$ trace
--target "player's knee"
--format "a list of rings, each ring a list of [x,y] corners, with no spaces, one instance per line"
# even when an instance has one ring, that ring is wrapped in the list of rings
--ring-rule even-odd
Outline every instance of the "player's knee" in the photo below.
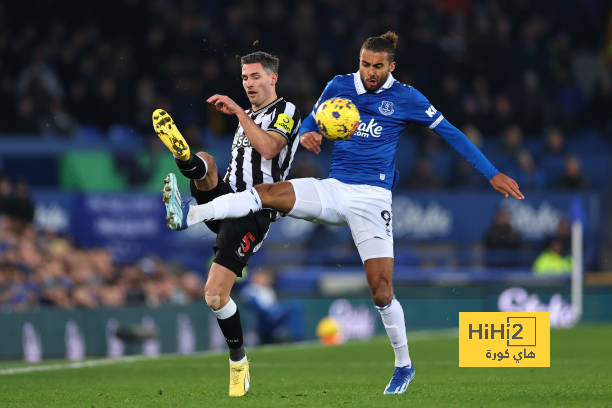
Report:
[[[230,296],[229,292],[227,292],[219,286],[213,284],[207,283],[204,289],[204,298],[208,306],[213,310],[217,310],[223,307],[229,302]]]
[[[387,305],[392,301],[393,297],[393,293],[392,286],[387,282],[381,280],[375,287],[371,288],[371,293],[373,302],[376,306],[383,307]]]
[[[255,186],[255,188],[261,200],[264,207],[271,207],[284,212],[288,212],[293,206],[295,202],[295,196],[291,182],[278,182],[271,184],[262,184]]]
[[[379,307],[383,307],[388,305],[392,300],[393,298],[392,294],[388,294],[384,293],[385,294],[379,294],[377,293],[372,295],[372,298],[375,305]]]
[[[216,310],[220,309],[221,307],[221,296],[219,295],[210,295],[205,293],[204,297],[207,304],[211,309]]]
[[[262,200],[264,200],[264,198],[268,198],[273,191],[272,186],[274,185],[272,184],[260,184],[255,186],[255,189],[259,195]]]
[[[221,295],[219,291],[207,284],[204,289],[204,297],[205,301],[210,308],[214,310],[217,310],[221,308]]]

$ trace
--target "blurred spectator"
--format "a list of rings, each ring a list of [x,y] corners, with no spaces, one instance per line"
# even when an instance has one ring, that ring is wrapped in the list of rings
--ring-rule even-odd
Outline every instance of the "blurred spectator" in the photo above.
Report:
[[[503,209],[499,209],[495,214],[492,224],[490,225],[485,234],[486,262],[488,266],[504,267],[511,266],[516,266],[521,262],[517,251],[522,247],[522,241],[519,233],[510,223],[508,213]]]
[[[93,309],[99,306],[98,294],[96,293],[96,289],[92,286],[82,285],[76,287],[72,290],[73,302],[74,306],[84,308]]]
[[[204,291],[204,286],[201,277],[195,273],[189,272],[181,276],[180,278],[182,290],[185,295],[185,303],[195,303],[200,302],[203,298]]]
[[[503,94],[500,94],[495,97],[493,116],[492,120],[497,128],[505,128],[511,126],[515,121],[514,109],[512,103],[507,95]]]
[[[612,138],[612,119],[610,116],[610,112],[612,112],[612,72],[609,71],[601,77],[596,86],[589,105],[588,112],[589,118],[597,129],[607,134],[608,138]]]
[[[570,256],[564,256],[561,240],[553,239],[546,250],[537,257],[533,265],[533,270],[534,274],[539,276],[567,274],[571,273],[572,267],[572,260]]]
[[[488,182],[484,176],[479,172],[467,161],[461,158],[454,163],[453,174],[449,186],[454,188],[471,190],[469,189],[482,189],[488,186]]]
[[[271,343],[290,340],[291,341],[298,341],[303,339],[303,322],[302,311],[299,304],[293,301],[278,302],[276,294],[273,288],[273,277],[270,271],[262,268],[251,273],[249,282],[245,284],[241,292],[241,296],[257,317],[257,324],[259,337],[261,343]]]
[[[127,305],[139,305],[144,304],[147,299],[147,292],[145,292],[145,284],[147,281],[143,271],[135,265],[128,265],[123,268],[121,275],[121,281],[125,291],[125,300]],[[156,293],[148,292],[152,296],[156,296]],[[147,288],[151,285],[150,281]],[[158,300],[155,298],[154,303]]]
[[[503,209],[499,209],[495,214],[492,224],[490,226],[487,230],[485,236],[485,244],[488,249],[517,249],[521,247],[521,238],[517,230],[511,225],[507,211]]]
[[[517,161],[514,169],[509,171],[509,173],[518,183],[522,190],[531,190],[544,188],[546,184],[546,176],[544,172],[537,168],[536,168],[534,160],[531,154],[528,150],[524,149],[519,152],[517,157]]]
[[[548,106],[549,104],[545,95],[541,88],[539,76],[535,70],[529,69],[523,73],[523,88],[514,91],[515,106],[517,107],[517,114],[519,123],[522,129],[528,137],[533,137],[539,133],[550,115]]]
[[[412,172],[403,185],[404,187],[412,189],[424,189],[441,188],[443,185],[443,179],[434,172],[428,159],[424,157],[417,158],[417,160]]]
[[[498,156],[498,163],[495,165],[504,170],[512,167],[517,161],[519,153],[524,149],[523,142],[523,135],[522,131],[518,125],[514,124],[504,129],[502,135],[502,142],[499,147]]]
[[[59,115],[59,101],[64,97],[64,91],[59,79],[55,72],[45,63],[44,58],[40,52],[35,58],[33,63],[21,71],[17,80],[16,91],[17,97],[21,98],[18,107],[18,126],[24,126],[16,131],[35,132],[44,132],[47,127],[45,124],[49,119]]]
[[[117,286],[107,285],[99,288],[98,292],[100,299],[101,305],[108,308],[113,308],[122,306],[126,303],[125,296],[125,292],[122,286]]]
[[[580,158],[575,155],[571,155],[566,158],[564,166],[564,172],[558,184],[558,188],[565,189],[575,190],[580,189],[586,189],[590,187],[590,184],[582,172]]]
[[[10,210],[11,204],[12,189],[12,185],[8,176],[0,174],[0,217],[7,214]]]
[[[550,239],[549,243],[554,240],[561,242],[561,254],[565,256],[571,253],[571,227],[569,221],[566,219],[561,219],[558,223],[553,234]]]
[[[561,129],[554,127],[548,130],[546,134],[545,145],[545,152],[546,156],[555,158],[564,156],[566,151],[565,142],[565,138],[561,130]]]
[[[562,67],[557,73],[557,83],[556,100],[558,104],[562,120],[561,123],[572,128],[577,124],[575,118],[580,117],[585,106],[585,100],[584,93],[576,81],[572,73],[568,67]]]
[[[468,162],[462,158],[458,158],[455,162],[453,166],[452,176],[449,182],[449,186],[454,188],[475,189],[480,189],[488,186],[487,180]],[[483,140],[481,132],[475,125],[468,123],[461,129],[468,139],[481,150],[483,147]]]
[[[15,185],[13,198],[10,201],[8,215],[15,221],[21,223],[32,223],[34,216],[34,204],[31,199],[29,193],[29,186],[24,181],[20,180]]]

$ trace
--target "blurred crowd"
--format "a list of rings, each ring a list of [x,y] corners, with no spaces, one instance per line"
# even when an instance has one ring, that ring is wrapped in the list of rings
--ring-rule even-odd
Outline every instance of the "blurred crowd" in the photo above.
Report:
[[[220,133],[231,132],[234,125],[221,116],[207,114],[204,99],[215,92],[227,93],[246,104],[240,81],[238,55],[258,49],[270,50],[281,58],[280,93],[295,102],[307,113],[326,82],[335,74],[356,71],[358,47],[366,37],[392,29],[400,35],[397,78],[420,89],[457,126],[474,125],[487,137],[493,137],[512,126],[518,126],[527,137],[540,137],[546,128],[555,124],[571,134],[580,127],[594,127],[609,134],[612,91],[609,62],[604,57],[610,3],[604,0],[547,1],[455,0],[356,2],[340,0],[282,2],[278,0],[224,2],[187,0],[121,0],[59,3],[38,0],[25,7],[12,1],[0,4],[0,108],[12,118],[2,132],[39,132],[69,134],[80,124],[94,124],[104,129],[119,122],[149,132],[152,108],[162,105],[173,112],[180,123],[204,125]]]
[[[163,107],[172,113],[193,148],[225,145],[236,124],[234,118],[218,114],[203,102],[213,93],[224,93],[247,105],[240,79],[239,56],[261,48],[281,57],[279,94],[297,103],[303,113],[308,113],[326,82],[336,74],[356,71],[359,46],[365,38],[393,28],[400,36],[395,77],[416,87],[452,122],[485,150],[496,166],[517,179],[524,189],[594,187],[581,172],[581,163],[590,157],[569,156],[568,142],[583,140],[594,152],[610,152],[612,141],[612,73],[611,34],[606,32],[612,18],[610,3],[604,0],[543,1],[511,0],[429,0],[362,2],[339,0],[283,2],[278,0],[222,2],[187,0],[121,0],[61,3],[38,0],[26,8],[15,2],[0,3],[0,110],[13,120],[5,122],[0,136],[17,133],[72,137],[83,135],[122,141],[151,136],[150,115],[154,108]],[[410,129],[415,157],[403,164],[403,188],[487,187],[487,183],[462,160],[448,159],[448,148],[426,130]]]
[[[7,178],[1,177],[0,185],[0,311],[22,311],[47,306],[57,307],[65,309],[80,308],[113,307],[144,304],[154,307],[164,304],[187,304],[201,300],[203,285],[200,275],[166,263],[154,258],[145,258],[134,264],[119,265],[114,263],[110,252],[104,249],[86,248],[76,248],[69,237],[55,233],[36,230],[33,222],[34,206],[27,194],[27,186],[20,184],[13,186]],[[19,193],[20,189],[26,189],[26,193]]]
[[[581,139],[583,147],[575,151],[576,141],[572,141],[573,146],[569,146],[565,133],[558,127],[552,127],[546,130],[541,140],[527,140],[519,127],[514,125],[502,132],[498,140],[487,142],[477,128],[471,124],[461,128],[468,138],[481,149],[498,169],[514,178],[524,191],[549,189],[566,190],[603,189],[608,185],[610,178],[610,158],[612,144],[592,140],[590,149],[588,140]],[[474,171],[472,165],[452,151],[437,135],[431,134],[419,146],[414,148],[414,164],[398,162],[400,172],[406,171],[400,181],[400,187],[411,189],[436,189],[445,188],[480,189],[489,187],[486,179],[480,174]]]
[[[508,212],[501,207],[495,214],[493,219],[485,234],[483,241],[485,252],[485,262],[487,266],[496,268],[517,267],[531,265],[533,273],[540,276],[549,275],[569,274],[572,270],[571,249],[571,230],[570,223],[565,219],[560,219],[555,229],[547,239],[540,243],[526,242],[516,228],[511,224]]]
[[[5,119],[0,138],[10,135],[74,138],[88,132],[110,138],[151,136],[151,111],[160,106],[171,112],[191,145],[229,150],[229,137],[236,125],[235,119],[217,113],[203,102],[214,93],[226,93],[245,107],[247,102],[240,80],[239,55],[262,49],[280,56],[279,94],[296,103],[305,115],[333,75],[356,71],[359,47],[365,38],[392,29],[400,35],[395,78],[418,88],[502,170],[517,179],[523,190],[552,188],[571,189],[599,188],[609,183],[612,130],[612,5],[606,0],[531,1],[527,0],[429,0],[357,2],[347,0],[279,1],[120,0],[80,2],[54,2],[34,0],[25,7],[20,2],[0,2],[0,111]],[[26,182],[0,177],[0,310],[28,310],[43,304],[65,308],[199,302],[203,285],[198,275],[153,258],[126,265],[115,264],[107,250],[77,248],[66,235],[38,231],[33,227],[34,209]],[[400,143],[400,187],[411,189],[448,188],[488,188],[488,182],[446,146],[442,140],[427,130],[409,129],[411,136]],[[141,139],[150,156],[140,152],[138,166],[129,158],[117,167],[129,167],[130,187],[150,179],[153,152],[162,146],[152,139]],[[485,241],[490,250],[521,248],[520,238],[508,228],[503,214],[497,216]],[[315,158],[298,157],[291,177],[325,175],[325,153]],[[566,241],[552,239],[547,250],[567,255]],[[502,255],[486,263],[502,265],[514,261]]]

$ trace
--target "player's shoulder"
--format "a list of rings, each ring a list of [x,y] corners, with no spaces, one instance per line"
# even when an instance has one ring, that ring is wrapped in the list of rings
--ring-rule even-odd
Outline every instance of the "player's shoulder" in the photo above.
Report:
[[[427,100],[426,96],[413,86],[396,81],[392,89],[394,93],[402,98],[405,102],[411,103],[420,104]]]
[[[294,116],[295,114],[299,114],[299,110],[296,104],[286,99],[281,97],[281,99],[278,104],[278,108],[285,113]]]
[[[391,88],[391,90],[395,93],[401,94],[402,96],[407,97],[408,97],[415,94],[416,89],[411,85],[395,80]]]
[[[329,83],[334,85],[337,86],[346,86],[354,83],[353,76],[354,74],[350,73],[348,74],[340,74],[333,77],[329,82]]]

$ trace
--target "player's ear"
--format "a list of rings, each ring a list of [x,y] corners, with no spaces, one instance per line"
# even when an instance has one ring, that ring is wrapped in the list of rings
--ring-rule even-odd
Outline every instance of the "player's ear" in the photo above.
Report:
[[[389,68],[389,72],[393,72],[396,66],[396,62],[394,61],[393,60],[390,64]]]
[[[278,80],[278,73],[272,73],[271,77],[272,81],[272,85],[275,86]]]

